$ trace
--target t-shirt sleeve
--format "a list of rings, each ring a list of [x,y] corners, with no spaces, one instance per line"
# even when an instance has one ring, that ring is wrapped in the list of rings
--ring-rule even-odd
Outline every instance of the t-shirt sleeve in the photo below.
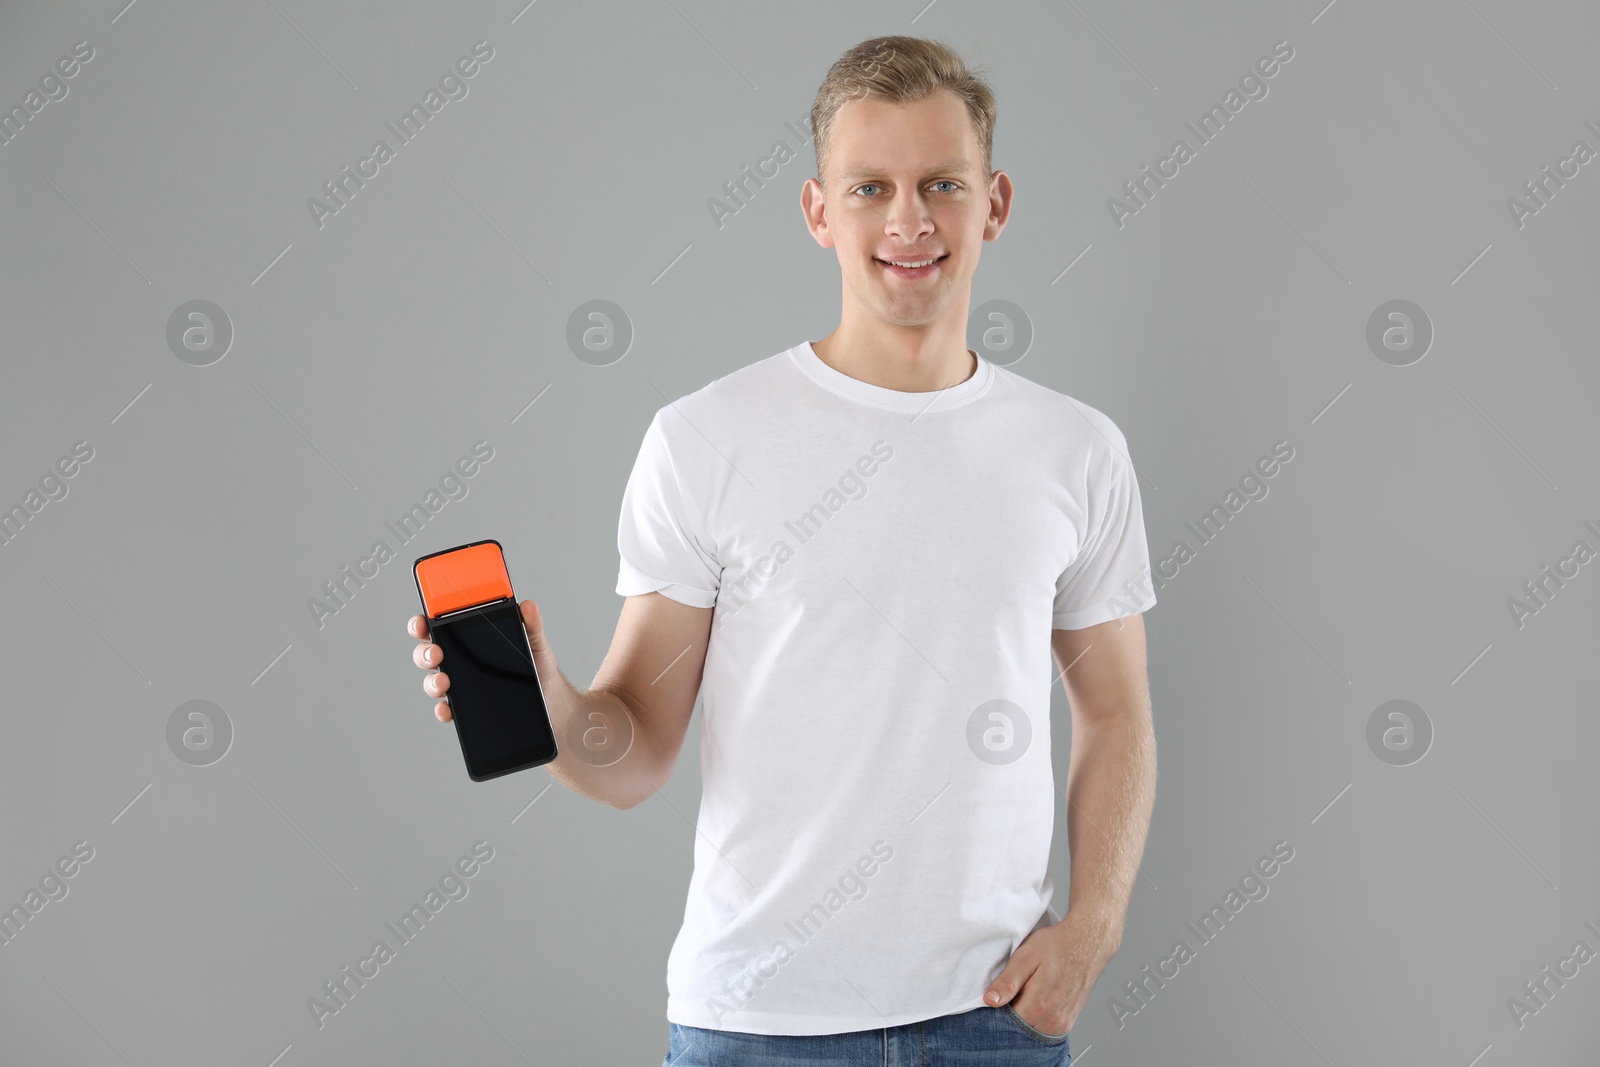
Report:
[[[624,597],[657,591],[674,600],[697,608],[715,605],[722,568],[702,525],[703,508],[686,495],[662,420],[673,417],[668,407],[658,410],[644,437],[623,496],[618,532],[620,566],[616,592]]]
[[[1137,477],[1120,434],[1116,432],[1110,465],[1091,504],[1088,526],[1089,532],[1078,554],[1057,580],[1052,625],[1053,629],[1079,629],[1146,611],[1157,602],[1150,580],[1150,564]]]

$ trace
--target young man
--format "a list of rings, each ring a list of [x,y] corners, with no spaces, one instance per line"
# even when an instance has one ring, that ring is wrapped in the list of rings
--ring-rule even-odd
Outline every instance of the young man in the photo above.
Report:
[[[626,597],[609,655],[588,692],[561,676],[534,603],[521,606],[557,736],[574,738],[573,721],[605,724],[632,739],[626,757],[605,767],[568,747],[549,769],[570,788],[622,809],[648,798],[671,774],[703,680],[702,799],[685,919],[668,961],[669,1064],[1070,1064],[1067,1035],[1119,940],[1153,805],[1155,760],[1141,612],[1154,604],[1138,486],[1123,435],[1104,413],[985,360],[965,347],[970,287],[983,242],[997,239],[1010,214],[1012,182],[991,166],[994,95],[947,46],[898,35],[860,43],[831,68],[811,111],[820,178],[806,181],[800,201],[811,236],[838,255],[843,280],[839,328],[727,375],[655,412],[622,499],[618,593]],[[1052,778],[1049,705],[1052,650],[1072,708],[1071,756],[1063,794]],[[1056,913],[1047,866],[1058,792],[1064,798],[1072,874],[1066,916]],[[417,665],[439,667],[438,646],[422,643]],[[437,697],[449,684],[441,672],[424,684]]]

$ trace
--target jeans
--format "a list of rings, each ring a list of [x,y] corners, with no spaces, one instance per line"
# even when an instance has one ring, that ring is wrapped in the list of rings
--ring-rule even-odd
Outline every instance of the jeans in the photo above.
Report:
[[[1008,1005],[980,1008],[893,1027],[826,1035],[768,1035],[706,1029],[669,1022],[669,1047],[661,1067],[932,1067],[1071,1067],[1068,1035],[1046,1035],[1030,1026]]]

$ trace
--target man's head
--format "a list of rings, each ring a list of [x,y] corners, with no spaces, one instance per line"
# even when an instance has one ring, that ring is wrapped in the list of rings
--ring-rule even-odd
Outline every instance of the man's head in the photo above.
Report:
[[[828,72],[814,101],[811,117],[819,174],[802,189],[802,207],[815,240],[837,251],[845,285],[845,323],[859,314],[897,325],[925,325],[945,317],[963,335],[971,282],[983,241],[997,238],[1008,216],[1012,189],[1007,175],[990,169],[996,109],[993,91],[949,46],[909,36],[886,36],[865,41],[844,53]],[[939,262],[915,273],[885,266],[885,260],[918,261],[936,256]]]

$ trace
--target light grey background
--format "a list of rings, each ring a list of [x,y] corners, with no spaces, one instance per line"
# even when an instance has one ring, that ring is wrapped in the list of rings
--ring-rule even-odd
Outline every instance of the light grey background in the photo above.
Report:
[[[563,670],[581,686],[594,675],[617,619],[615,527],[621,490],[651,412],[674,397],[837,325],[839,267],[803,230],[797,191],[815,165],[802,123],[828,64],[857,40],[893,32],[942,38],[990,72],[1000,103],[994,162],[1017,183],[1014,215],[975,277],[972,306],[1003,298],[1024,309],[1035,339],[1013,369],[1104,409],[1125,431],[1138,470],[1154,560],[1280,439],[1295,459],[1164,587],[1147,619],[1160,771],[1155,817],[1124,940],[1071,1035],[1081,1063],[1591,1065],[1600,1049],[1600,963],[1590,963],[1519,1029],[1506,1002],[1600,924],[1595,705],[1600,563],[1590,563],[1519,629],[1506,602],[1600,524],[1594,303],[1600,163],[1590,163],[1520,229],[1505,202],[1581,139],[1600,150],[1595,10],[1575,0],[1181,4],[741,4],[680,0],[619,5],[190,3],[112,1],[8,9],[0,19],[0,105],[10,109],[80,39],[96,54],[0,153],[4,389],[0,397],[0,502],[9,509],[80,439],[94,456],[0,553],[7,705],[0,772],[0,901],[9,909],[80,839],[95,855],[0,954],[0,1059],[9,1064],[659,1063],[665,1049],[665,961],[685,903],[698,791],[698,723],[663,794],[625,814],[581,799],[536,770],[474,785],[410,662],[411,559],[469,539],[501,538],[519,594],[540,602]],[[319,1031],[306,1004],[479,839],[496,849],[469,889]],[[1108,1003],[1280,839],[1296,850],[1270,887],[1120,1028]],[[480,39],[495,58],[322,229],[305,206]],[[1281,39],[1295,58],[1122,229],[1106,205]],[[357,559],[479,439],[495,454],[415,540],[319,629],[306,603]],[[1369,315],[1395,298],[1419,304],[1436,332],[1426,357],[1403,368],[1379,360],[1365,340]],[[624,359],[595,367],[567,347],[568,316],[594,298],[616,302],[637,332]],[[236,333],[222,360],[197,368],[167,347],[168,316],[196,298],[219,304]],[[1368,748],[1367,720],[1389,699],[1415,701],[1435,732],[1421,762],[1391,767]],[[222,761],[195,768],[168,749],[167,721],[191,699],[220,705],[235,733]],[[719,229],[706,204],[781,139],[800,155]],[[1052,871],[1066,904],[1068,846],[1059,804]],[[1054,756],[1065,779],[1068,707],[1057,686]]]

